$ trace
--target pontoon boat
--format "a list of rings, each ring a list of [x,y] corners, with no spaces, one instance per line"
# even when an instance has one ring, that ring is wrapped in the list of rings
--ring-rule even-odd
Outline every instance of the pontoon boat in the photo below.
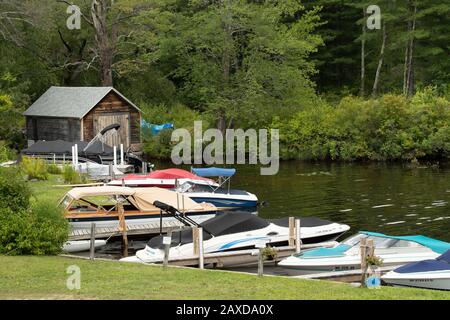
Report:
[[[202,222],[215,216],[217,209],[215,206],[207,203],[198,203],[194,201],[187,196],[170,190],[158,188],[134,188],[110,186],[101,186],[99,187],[85,187],[75,188],[68,192],[61,202],[61,204],[65,209],[65,215],[73,229],[86,229],[90,228],[91,223],[95,222],[97,228],[112,227],[117,227],[119,220],[119,203],[123,206],[126,225],[143,224],[160,221],[161,210],[152,204],[156,201],[164,201],[198,222]],[[171,220],[175,218],[163,215],[164,221]]]

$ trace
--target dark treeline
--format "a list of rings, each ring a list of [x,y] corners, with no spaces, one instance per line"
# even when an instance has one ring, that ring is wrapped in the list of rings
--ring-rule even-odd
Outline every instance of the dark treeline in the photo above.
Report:
[[[262,128],[274,126],[280,127],[285,158],[318,159],[407,159],[427,157],[446,157],[450,152],[448,129],[450,61],[448,57],[450,5],[436,0],[376,0],[370,1],[304,0],[67,0],[0,0],[0,160],[12,158],[11,149],[20,149],[24,143],[22,132],[24,124],[21,114],[28,105],[52,85],[71,86],[115,86],[143,109],[145,118],[154,124],[172,120],[177,127],[192,127],[195,119],[204,120],[204,127],[231,128]],[[387,152],[374,157],[370,150],[353,154],[334,152],[308,152],[316,147],[307,143],[329,144],[304,136],[309,126],[314,126],[315,115],[342,113],[350,124],[365,126],[356,118],[355,104],[369,117],[377,115],[371,108],[399,108],[418,121],[417,127],[407,129],[413,140],[428,133],[414,134],[425,127],[420,119],[431,122],[425,126],[433,133],[440,132],[433,140],[437,148],[424,147],[417,141],[410,142],[419,150],[391,147],[383,149],[383,140],[375,144]],[[153,155],[165,156],[170,150],[167,134],[146,141],[146,150]],[[343,127],[342,122],[327,122],[326,126],[333,125],[340,132],[338,136],[329,131],[325,136],[339,144],[343,138],[352,135],[352,125]],[[377,4],[382,11],[378,29],[370,30],[365,21],[374,17],[366,8]],[[81,9],[81,28],[71,30],[67,25],[75,11],[67,9],[75,4]],[[373,132],[383,129],[373,117]],[[360,135],[358,145],[364,144],[365,135]],[[360,96],[351,104],[348,96]],[[432,113],[422,118],[417,112]],[[291,140],[301,144],[294,148]],[[385,143],[396,143],[395,139]]]

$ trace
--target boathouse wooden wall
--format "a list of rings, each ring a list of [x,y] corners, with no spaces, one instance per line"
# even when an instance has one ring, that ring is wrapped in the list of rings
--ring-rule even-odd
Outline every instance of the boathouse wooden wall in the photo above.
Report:
[[[140,143],[140,122],[141,120],[139,111],[132,106],[114,92],[111,92],[103,98],[83,119],[83,136],[85,141],[91,140],[97,132],[95,132],[95,122],[99,120],[97,116],[106,115],[126,115],[128,118],[128,129],[126,130],[128,133],[128,143],[124,141],[122,142],[127,146]]]

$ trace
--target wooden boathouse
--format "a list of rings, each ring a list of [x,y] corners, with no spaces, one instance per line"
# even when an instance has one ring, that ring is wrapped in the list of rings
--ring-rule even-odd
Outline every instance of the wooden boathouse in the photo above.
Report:
[[[106,126],[113,124],[120,124],[119,134],[107,138],[106,143],[111,146],[123,144],[125,148],[137,146],[141,143],[140,135],[141,111],[138,107],[113,87],[51,87],[22,114],[26,117],[26,134],[29,146],[40,140],[50,141],[61,140],[72,142],[80,141],[89,141]]]

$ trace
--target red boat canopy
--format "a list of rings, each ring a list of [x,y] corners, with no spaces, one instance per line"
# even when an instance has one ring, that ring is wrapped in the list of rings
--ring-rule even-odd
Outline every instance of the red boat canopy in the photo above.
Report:
[[[124,177],[121,179],[129,180],[142,179],[146,179],[150,178],[155,179],[183,179],[204,180],[214,182],[213,180],[206,178],[200,177],[188,171],[182,169],[172,168],[170,169],[160,170],[156,170],[146,175],[141,175],[131,174]]]

